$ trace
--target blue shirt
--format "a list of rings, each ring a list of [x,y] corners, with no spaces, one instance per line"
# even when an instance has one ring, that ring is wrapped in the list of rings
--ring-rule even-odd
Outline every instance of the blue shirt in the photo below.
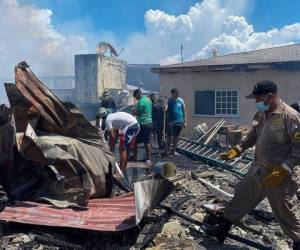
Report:
[[[168,122],[181,123],[185,122],[184,121],[184,109],[185,105],[183,99],[181,98],[177,98],[175,101],[173,98],[169,98],[168,103]]]

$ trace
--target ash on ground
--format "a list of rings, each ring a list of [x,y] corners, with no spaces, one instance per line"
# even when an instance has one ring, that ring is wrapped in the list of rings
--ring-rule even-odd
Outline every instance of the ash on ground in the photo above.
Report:
[[[51,250],[68,249],[144,249],[152,250],[165,249],[253,249],[250,247],[232,240],[227,239],[222,247],[214,238],[205,234],[199,227],[161,209],[158,208],[151,211],[144,219],[140,225],[133,229],[124,232],[112,233],[104,233],[84,230],[63,228],[54,228],[1,222],[0,227],[0,249],[10,250],[17,249],[34,249],[38,250],[47,249]],[[177,166],[179,174],[184,174],[186,176],[176,188],[174,192],[166,199],[165,204],[177,207],[179,211],[200,221],[204,219],[206,212],[203,208],[203,204],[212,204],[216,203],[225,204],[228,198],[200,183],[195,176],[201,177],[231,194],[233,194],[233,188],[240,178],[232,174],[221,169],[206,165],[201,162],[194,161],[182,155],[167,157],[162,157],[159,151],[154,150],[153,158],[152,162],[167,161],[174,162]],[[283,233],[273,217],[268,203],[265,199],[256,209],[259,213],[248,215],[244,218],[238,226],[233,226],[232,233],[265,245],[270,246],[276,249],[290,249],[292,243]]]

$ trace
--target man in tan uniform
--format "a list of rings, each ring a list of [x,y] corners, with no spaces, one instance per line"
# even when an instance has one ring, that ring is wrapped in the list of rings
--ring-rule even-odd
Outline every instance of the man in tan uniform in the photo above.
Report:
[[[265,80],[257,83],[254,87],[253,92],[246,98],[255,98],[258,111],[254,118],[252,131],[239,144],[220,156],[223,160],[229,160],[238,156],[245,150],[255,145],[255,159],[251,167],[246,175],[235,187],[235,193],[232,201],[228,203],[225,209],[223,221],[216,228],[215,235],[221,243],[223,243],[232,224],[237,222],[254,208],[267,196],[273,211],[285,234],[294,241],[294,249],[300,249],[300,222],[295,213],[297,209],[298,200],[296,195],[300,179],[300,117],[297,111],[296,111],[285,103],[278,97],[276,84],[270,81]]]

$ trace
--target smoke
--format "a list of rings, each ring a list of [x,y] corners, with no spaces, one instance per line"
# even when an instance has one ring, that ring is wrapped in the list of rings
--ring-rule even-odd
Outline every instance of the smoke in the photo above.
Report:
[[[34,72],[41,76],[74,75],[74,54],[83,53],[87,52],[88,48],[86,40],[81,36],[65,35],[57,31],[51,22],[52,11],[48,9],[41,9],[32,5],[21,4],[18,0],[0,0],[0,77],[1,81],[0,88],[0,103],[8,103],[2,82],[13,81],[14,77],[14,66],[19,62],[25,60],[30,65]]]
[[[163,11],[150,9],[144,14],[145,31],[132,33],[124,40],[120,39],[117,34],[110,30],[95,31],[91,19],[83,17],[74,22],[61,23],[56,27],[51,23],[52,11],[48,9],[42,9],[36,6],[22,3],[17,0],[0,0],[0,78],[8,78],[13,79],[14,67],[18,62],[26,60],[34,71],[40,76],[74,75],[74,54],[87,53],[94,53],[96,43],[100,41],[107,41],[113,44],[119,52],[121,48],[126,48],[120,57],[131,63],[150,63],[173,64],[181,61],[180,48],[183,44],[185,61],[208,57],[212,56],[212,50],[217,49],[220,55],[243,51],[247,51],[280,45],[296,43],[300,41],[300,23],[291,24],[283,27],[275,28],[262,32],[256,32],[253,26],[247,22],[246,17],[253,6],[253,0],[202,0],[191,6],[187,12],[176,16]],[[0,86],[0,96],[2,100],[3,91]]]
[[[176,16],[163,11],[150,9],[144,14],[145,32],[130,33],[125,40],[121,40],[118,35],[109,30],[94,31],[92,21],[88,16],[73,22],[64,23],[55,28],[51,22],[52,12],[48,9],[42,9],[32,5],[21,4],[18,0],[0,0],[0,61],[1,65],[0,76],[13,76],[13,67],[18,61],[26,60],[34,71],[43,76],[62,75],[74,75],[74,54],[85,53],[94,53],[96,43],[100,41],[109,41],[118,49],[126,48],[121,57],[131,63],[154,63],[169,64],[181,62],[180,46],[183,45],[185,61],[208,57],[212,56],[212,50],[217,49],[220,55],[237,52],[257,49],[298,42],[300,38],[300,23],[272,29],[265,32],[255,32],[254,27],[248,23],[245,17],[253,6],[253,0],[202,0],[191,6],[187,12]]]
[[[35,6],[31,5],[20,4],[17,0],[0,0],[0,51],[1,55],[0,60],[0,76],[12,78],[14,70],[14,65],[23,60],[27,61],[34,71],[43,76],[60,75],[74,75],[74,54],[88,52],[88,47],[84,38],[80,36],[69,35],[67,36],[57,31],[51,22],[52,11],[48,9],[41,9]]]

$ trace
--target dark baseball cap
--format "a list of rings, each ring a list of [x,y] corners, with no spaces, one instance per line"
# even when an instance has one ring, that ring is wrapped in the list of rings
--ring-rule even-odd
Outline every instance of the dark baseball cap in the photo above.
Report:
[[[257,82],[254,87],[252,93],[249,95],[245,97],[249,99],[251,98],[255,98],[257,96],[266,94],[271,93],[277,93],[277,86],[274,82],[267,80],[262,80],[264,81]]]

